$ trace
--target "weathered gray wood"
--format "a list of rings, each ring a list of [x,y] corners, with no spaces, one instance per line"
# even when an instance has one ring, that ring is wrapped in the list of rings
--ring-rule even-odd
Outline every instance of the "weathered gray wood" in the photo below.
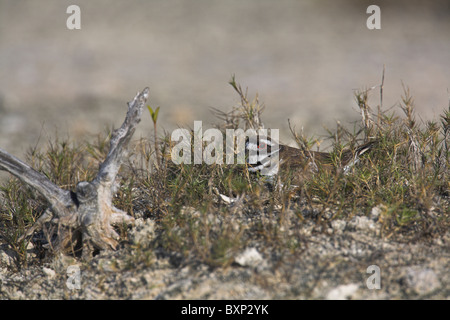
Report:
[[[143,108],[149,94],[149,89],[145,88],[142,92],[137,94],[133,100],[128,103],[128,110],[124,121],[121,127],[113,132],[110,142],[110,150],[105,160],[100,166],[99,172],[94,180],[90,182],[82,181],[77,184],[75,192],[61,189],[42,174],[38,172],[19,159],[0,149],[0,170],[6,170],[41,193],[50,202],[50,207],[22,237],[27,237],[42,226],[46,222],[51,221],[59,224],[57,240],[52,244],[56,251],[73,245],[72,241],[76,235],[81,234],[83,249],[82,255],[85,259],[90,258],[94,249],[105,249],[117,247],[119,236],[112,225],[125,224],[130,224],[135,220],[125,212],[116,208],[112,204],[112,198],[117,190],[116,177],[122,162],[127,152],[126,148],[135,131],[137,125],[140,121]]]
[[[69,215],[69,211],[67,209],[73,202],[70,195],[70,191],[64,190],[60,188],[52,182],[44,175],[36,171],[27,164],[0,148],[0,169],[7,171],[19,178],[20,180],[29,185],[41,193],[48,201],[53,209],[58,212],[60,217]]]

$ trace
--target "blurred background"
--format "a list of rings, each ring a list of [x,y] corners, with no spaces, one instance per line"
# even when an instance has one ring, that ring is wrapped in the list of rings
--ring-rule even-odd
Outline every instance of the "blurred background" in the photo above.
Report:
[[[419,117],[425,120],[436,118],[449,103],[450,73],[450,1],[427,1],[245,0],[151,0],[69,0],[0,0],[0,147],[20,157],[32,146],[44,146],[58,135],[63,138],[85,139],[123,123],[127,103],[138,91],[149,85],[151,92],[149,104],[154,107],[160,106],[159,121],[160,132],[172,130],[178,126],[193,127],[193,120],[202,120],[205,128],[217,122],[210,110],[211,106],[228,112],[240,99],[228,83],[234,73],[242,87],[248,87],[251,99],[258,91],[260,99],[266,106],[263,119],[267,127],[279,128],[281,142],[292,143],[286,119],[299,129],[303,127],[307,134],[320,136],[326,133],[324,126],[334,129],[336,120],[351,128],[359,116],[354,97],[355,90],[380,85],[384,64],[386,68],[385,76],[383,106],[387,108],[398,103],[403,92],[402,82],[411,89]],[[366,27],[367,7],[376,3],[381,9],[381,30],[370,30]],[[71,3],[81,7],[81,30],[68,30],[66,9]],[[144,117],[135,137],[153,137],[152,124],[148,111],[144,109]],[[379,89],[371,90],[370,102],[374,108],[380,103]]]

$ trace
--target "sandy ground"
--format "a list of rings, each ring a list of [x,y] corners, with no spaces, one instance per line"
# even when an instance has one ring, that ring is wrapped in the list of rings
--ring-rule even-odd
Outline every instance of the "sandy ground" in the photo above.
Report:
[[[333,127],[336,119],[346,126],[358,118],[354,96],[355,89],[380,85],[383,65],[386,69],[383,105],[389,107],[397,104],[402,93],[402,82],[412,90],[417,108],[417,118],[432,119],[448,106],[450,82],[450,5],[448,1],[377,1],[381,9],[381,30],[368,30],[366,9],[373,1],[214,0],[119,1],[115,0],[75,1],[81,8],[81,30],[68,30],[66,26],[68,2],[56,0],[0,0],[0,147],[22,157],[29,147],[45,147],[47,140],[57,137],[84,140],[112,126],[119,127],[126,110],[126,104],[138,91],[147,86],[151,89],[150,105],[161,106],[159,129],[169,131],[179,126],[193,126],[193,120],[203,120],[205,126],[215,121],[209,107],[230,110],[239,98],[227,83],[233,74],[252,97],[258,91],[266,106],[264,122],[272,128],[281,128],[281,141],[289,142],[287,118],[298,128],[304,127],[308,134],[324,135],[323,125]],[[246,264],[215,272],[203,268],[196,270],[175,268],[163,259],[158,259],[149,267],[129,268],[129,247],[97,257],[94,265],[82,267],[83,285],[81,291],[69,291],[66,286],[66,268],[74,262],[56,260],[51,263],[13,274],[5,268],[0,271],[1,298],[69,298],[148,298],[152,299],[215,298],[267,299],[274,298],[350,298],[375,299],[448,298],[448,233],[430,243],[408,244],[380,239],[375,232],[380,225],[367,219],[356,223],[343,222],[331,227],[330,235],[308,236],[313,240],[301,259],[292,258],[293,263],[277,267],[270,254],[260,249],[262,269]],[[380,263],[383,274],[381,290],[368,290],[365,285],[367,265]],[[152,123],[147,114],[135,137],[152,137]],[[381,102],[376,88],[371,93],[370,101],[374,107]],[[3,265],[13,263],[6,251],[0,250]],[[149,230],[136,228],[133,232],[142,232],[147,239]]]
[[[204,264],[194,262],[175,266],[168,257],[152,250],[150,244],[155,234],[154,223],[151,219],[137,222],[130,235],[130,242],[115,252],[106,251],[96,256],[88,264],[67,256],[56,256],[49,262],[24,268],[18,272],[8,270],[14,267],[14,259],[8,250],[0,250],[0,299],[212,299],[216,300],[231,299],[391,299],[446,299],[450,297],[449,255],[448,244],[450,233],[432,239],[415,242],[384,239],[378,236],[382,225],[373,218],[373,209],[371,217],[356,217],[349,221],[335,219],[326,233],[316,233],[317,224],[309,220],[302,226],[300,239],[302,250],[294,254],[279,249],[275,250],[262,242],[253,247],[244,248],[234,256],[235,263],[225,268],[211,268]],[[36,256],[32,248],[28,252],[30,256]]]
[[[47,140],[59,135],[65,138],[85,139],[110,127],[120,125],[128,101],[145,86],[151,87],[151,106],[161,106],[160,128],[169,132],[178,126],[193,126],[193,120],[204,120],[204,127],[214,122],[210,107],[228,110],[238,101],[238,97],[227,83],[234,73],[243,87],[248,87],[250,97],[258,92],[266,107],[264,122],[271,127],[281,129],[281,140],[290,143],[291,137],[286,127],[288,118],[298,128],[304,127],[308,134],[325,134],[324,125],[334,129],[336,119],[349,126],[358,116],[353,94],[355,90],[380,84],[384,64],[386,73],[383,104],[386,108],[397,103],[402,93],[402,82],[409,87],[415,98],[419,118],[434,119],[448,104],[448,90],[450,83],[450,18],[450,8],[447,1],[400,1],[378,2],[381,9],[381,30],[369,30],[366,26],[368,1],[234,1],[178,1],[119,1],[115,0],[77,1],[81,9],[81,30],[68,30],[66,26],[68,3],[56,0],[32,1],[0,0],[0,146],[21,157],[28,148],[37,144],[44,147]],[[138,135],[151,137],[152,126],[149,115],[140,126]],[[380,103],[379,90],[374,89],[371,96],[371,103],[375,106]]]

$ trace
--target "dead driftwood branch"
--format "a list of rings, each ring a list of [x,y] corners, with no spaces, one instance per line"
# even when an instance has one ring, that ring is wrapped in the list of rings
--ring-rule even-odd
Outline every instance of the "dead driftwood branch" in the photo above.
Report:
[[[56,240],[51,245],[57,251],[79,247],[82,251],[82,258],[89,259],[95,249],[102,250],[117,247],[119,236],[112,226],[116,225],[133,223],[134,218],[112,205],[112,197],[117,192],[116,176],[127,151],[126,147],[134,133],[137,125],[140,121],[143,107],[147,100],[150,90],[146,87],[142,92],[138,93],[132,101],[128,103],[128,110],[124,121],[121,127],[112,133],[109,152],[105,160],[100,166],[99,171],[95,179],[89,182],[85,181],[78,183],[74,192],[62,189],[49,180],[46,176],[38,172],[24,162],[0,148],[0,170],[6,170],[39,192],[46,198],[50,205],[45,212],[36,222],[19,240],[23,239],[42,227],[44,223],[49,222],[55,223],[58,227]]]

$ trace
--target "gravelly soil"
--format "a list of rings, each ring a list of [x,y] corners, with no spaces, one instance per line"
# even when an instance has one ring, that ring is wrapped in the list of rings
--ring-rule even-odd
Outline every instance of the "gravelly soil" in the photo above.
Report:
[[[450,295],[450,277],[448,273],[450,265],[449,232],[432,239],[423,238],[413,243],[399,239],[395,240],[380,236],[380,225],[375,207],[370,217],[357,216],[349,220],[334,220],[325,231],[318,232],[318,226],[310,221],[301,226],[300,235],[302,250],[294,254],[265,248],[266,244],[256,243],[252,248],[243,248],[234,258],[235,262],[227,268],[212,268],[200,263],[177,264],[169,257],[150,251],[148,246],[155,235],[154,221],[139,219],[130,233],[129,242],[114,252],[102,252],[87,264],[66,256],[58,256],[46,263],[32,266],[21,271],[12,271],[13,261],[6,250],[2,252],[2,267],[0,271],[0,297],[4,299],[448,299]],[[367,286],[376,284],[369,266],[379,267],[379,289]],[[75,281],[68,269],[76,266],[79,271],[79,282]],[[135,263],[137,254],[151,257],[145,262]]]

